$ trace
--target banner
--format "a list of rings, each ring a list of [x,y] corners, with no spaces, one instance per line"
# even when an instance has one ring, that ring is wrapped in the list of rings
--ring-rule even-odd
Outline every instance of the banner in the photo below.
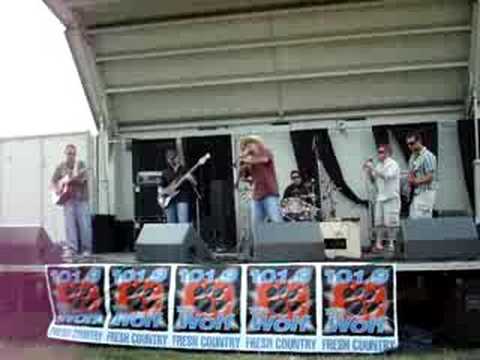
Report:
[[[152,264],[120,265],[69,265],[47,266],[46,271],[53,313],[53,319],[48,332],[50,338],[90,343],[162,348],[239,351],[307,353],[381,353],[398,347],[398,330],[396,312],[396,278],[394,265],[377,265],[354,263],[316,264],[288,264],[211,265],[156,265]]]

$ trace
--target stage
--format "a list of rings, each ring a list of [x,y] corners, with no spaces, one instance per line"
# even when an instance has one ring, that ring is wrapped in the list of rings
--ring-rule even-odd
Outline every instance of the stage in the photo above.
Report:
[[[480,270],[480,258],[468,260],[451,260],[421,261],[401,260],[376,258],[374,259],[350,259],[332,260],[321,262],[328,265],[328,263],[335,264],[340,262],[381,264],[384,263],[395,264],[397,272],[436,272],[467,271],[473,271]],[[140,262],[136,260],[135,253],[131,252],[124,252],[120,253],[115,253],[95,254],[91,256],[79,258],[67,263],[80,264],[139,264]],[[0,264],[0,273],[8,273],[13,272],[30,273],[43,272],[45,269],[45,265],[10,265]],[[231,260],[229,261],[213,261],[193,264],[206,264],[210,265],[221,264],[235,264],[241,262]]]

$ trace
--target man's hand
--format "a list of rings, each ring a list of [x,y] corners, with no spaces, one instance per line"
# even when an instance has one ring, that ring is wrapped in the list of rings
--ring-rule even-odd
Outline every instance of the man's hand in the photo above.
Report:
[[[424,184],[428,184],[432,182],[433,180],[433,174],[430,173],[422,177],[415,177],[414,175],[410,175],[408,180],[411,185],[414,186],[418,186]]]

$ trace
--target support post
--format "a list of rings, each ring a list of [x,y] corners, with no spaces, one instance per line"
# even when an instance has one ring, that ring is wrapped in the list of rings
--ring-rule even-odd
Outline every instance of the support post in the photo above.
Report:
[[[477,224],[480,224],[480,142],[479,135],[478,112],[478,103],[477,94],[480,75],[480,63],[480,19],[479,12],[480,0],[475,0],[472,4],[472,15],[471,40],[469,66],[469,88],[467,106],[467,114],[471,117],[474,122],[475,158],[473,162],[474,186],[475,216],[475,220]]]

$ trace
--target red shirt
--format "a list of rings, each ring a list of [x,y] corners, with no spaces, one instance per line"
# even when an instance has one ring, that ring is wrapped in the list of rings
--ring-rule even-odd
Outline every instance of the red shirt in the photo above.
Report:
[[[273,157],[272,153],[268,149],[263,148],[257,156],[264,157],[268,157],[268,162],[259,164],[251,165],[250,170],[250,174],[252,178],[253,186],[253,200],[261,200],[267,196],[278,196],[278,188],[274,164]]]

